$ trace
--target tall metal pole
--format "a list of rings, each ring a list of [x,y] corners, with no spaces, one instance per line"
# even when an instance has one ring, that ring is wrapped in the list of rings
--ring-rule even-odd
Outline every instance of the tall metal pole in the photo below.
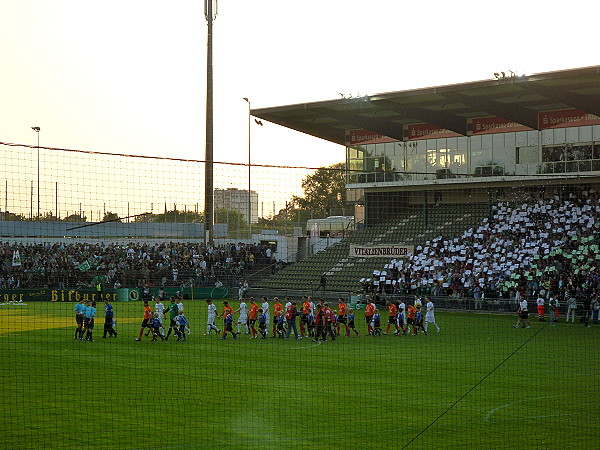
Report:
[[[37,220],[40,220],[40,132],[41,128],[36,126],[31,128],[37,133]]]
[[[212,26],[213,22],[216,17],[216,11],[213,11],[213,1],[216,8],[216,0],[211,0],[205,0],[205,16],[207,23],[207,80],[206,119],[205,169],[205,238],[207,243],[212,244],[214,236],[213,232],[214,212],[213,161],[213,82],[212,41]]]
[[[247,97],[242,98],[248,103],[248,212],[247,216],[248,222],[248,234],[249,244],[252,239],[252,227],[251,222],[252,218],[251,211],[251,102]]]
[[[38,131],[37,134],[37,141],[38,139],[37,146],[37,220],[40,220],[40,143],[39,138],[40,140],[40,135]]]

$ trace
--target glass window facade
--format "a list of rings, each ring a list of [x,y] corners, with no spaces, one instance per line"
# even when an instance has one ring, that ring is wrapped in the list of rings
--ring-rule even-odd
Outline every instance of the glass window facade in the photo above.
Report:
[[[347,148],[348,184],[375,183],[409,184],[416,182],[453,178],[480,178],[508,175],[523,176],[544,173],[572,173],[600,171],[600,125],[490,134],[459,137],[429,139],[361,145]]]

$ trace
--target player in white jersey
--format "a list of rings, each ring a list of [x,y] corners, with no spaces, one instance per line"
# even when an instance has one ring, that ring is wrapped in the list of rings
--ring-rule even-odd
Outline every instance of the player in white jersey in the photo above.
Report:
[[[397,305],[397,314],[396,318],[398,327],[402,330],[404,336],[405,335],[406,335],[407,328],[406,319],[406,306],[405,304],[401,299]],[[394,333],[395,335],[399,335],[399,330]]]
[[[265,316],[266,320],[266,327],[267,331],[269,329],[270,319],[269,305],[268,300],[266,296],[262,296],[262,302],[261,307]]]
[[[239,309],[234,312],[235,313],[240,312],[239,317],[237,323],[238,333],[242,332],[241,331],[241,325],[243,325],[245,329],[245,334],[247,335],[249,334],[248,319],[248,310],[247,305],[242,299]]]
[[[163,324],[164,310],[164,305],[161,301],[161,297],[156,297],[155,300],[155,311],[158,315],[158,318],[160,322],[160,328],[159,328],[161,336],[164,336],[164,328]]]
[[[531,328],[531,324],[529,319],[528,316],[528,308],[527,299],[525,298],[519,303],[518,316],[518,320],[516,325],[513,325],[514,328],[519,328],[519,327],[523,322],[523,326],[526,322],[527,326],[526,328]]]
[[[417,296],[415,296],[414,305],[415,311],[419,306],[422,310],[422,303],[421,299]]]
[[[214,323],[216,316],[216,312],[217,310],[216,305],[214,305],[210,299],[207,299],[206,302],[208,306],[207,333],[206,331],[205,335],[209,335],[211,330],[215,330],[217,334],[217,336],[220,332],[220,330],[216,327]]]
[[[426,297],[427,302],[426,305],[426,313],[425,317],[424,330],[426,334],[427,332],[428,324],[431,323],[436,327],[438,333],[440,332],[440,328],[438,326],[435,321],[434,310],[434,305],[429,297]]]
[[[183,314],[184,309],[184,306],[182,302],[182,299],[179,299],[179,301],[177,305],[178,309],[179,312],[180,310]],[[187,335],[191,334],[191,331],[187,324],[185,324],[185,331],[189,334]]]

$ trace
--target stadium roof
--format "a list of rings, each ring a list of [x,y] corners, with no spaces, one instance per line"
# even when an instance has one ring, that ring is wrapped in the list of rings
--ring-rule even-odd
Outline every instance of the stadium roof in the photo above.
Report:
[[[405,125],[421,123],[426,123],[464,135],[468,133],[469,121],[474,118],[494,116],[509,120],[533,129],[538,129],[538,112],[565,109],[575,109],[600,117],[600,66],[589,67],[529,75],[517,76],[500,72],[495,79],[372,95],[359,98],[351,98],[258,109],[250,111],[253,116],[345,146],[346,131],[357,129],[363,129],[399,140],[405,140],[404,131]]]

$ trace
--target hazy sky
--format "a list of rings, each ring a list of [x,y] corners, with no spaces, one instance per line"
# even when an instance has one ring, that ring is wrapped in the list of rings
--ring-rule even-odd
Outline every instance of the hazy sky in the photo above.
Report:
[[[220,0],[214,25],[215,161],[246,162],[247,154],[247,96],[256,108],[339,98],[339,93],[370,94],[491,78],[495,71],[511,69],[525,74],[598,64],[597,37],[598,3],[592,0],[447,1],[339,0]],[[34,124],[42,128],[40,145],[98,151],[204,159],[206,28],[202,0],[143,1],[139,0],[0,0],[0,141],[35,144]],[[253,162],[312,166],[329,164],[344,160],[344,148],[266,122],[264,127],[252,126]]]

